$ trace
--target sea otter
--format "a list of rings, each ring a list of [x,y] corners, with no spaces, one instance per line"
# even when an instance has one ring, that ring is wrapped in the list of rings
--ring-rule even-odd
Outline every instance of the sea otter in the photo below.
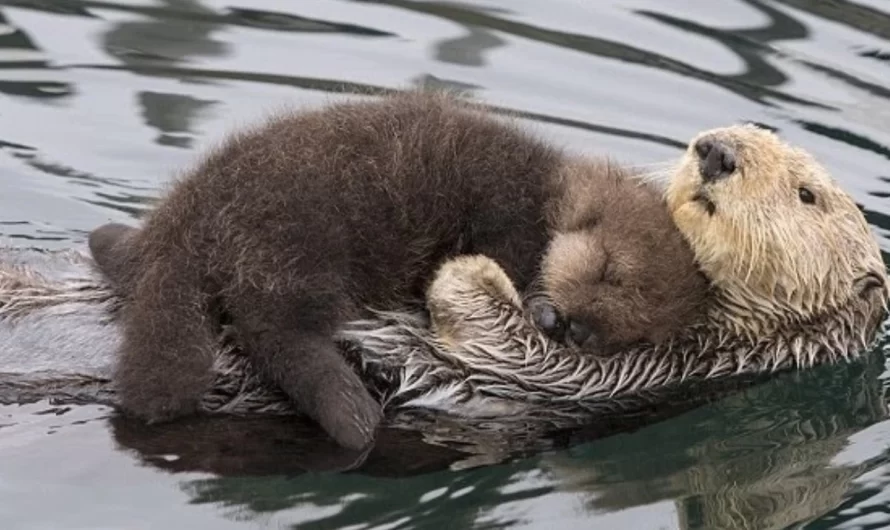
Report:
[[[545,292],[532,303],[549,333],[563,328],[578,347],[606,353],[640,341],[659,342],[679,328],[703,318],[708,283],[695,265],[692,253],[672,222],[658,192],[616,165],[570,157],[510,123],[445,93],[412,91],[369,101],[337,103],[321,109],[280,115],[262,126],[233,136],[177,182],[138,231],[111,224],[93,232],[89,246],[98,265],[128,299],[123,311],[124,341],[116,375],[124,409],[153,423],[193,412],[212,383],[214,325],[222,313],[230,321],[238,340],[267,379],[281,389],[340,444],[352,448],[367,447],[381,418],[380,407],[340,354],[332,337],[339,327],[366,314],[365,308],[400,309],[420,301],[438,265],[452,256],[474,253],[495,260],[522,293]]]
[[[644,404],[660,400],[663,391],[685,381],[708,380],[716,383],[745,374],[764,374],[859,358],[876,337],[888,306],[888,281],[879,248],[856,204],[809,154],[780,140],[774,133],[752,126],[732,126],[699,134],[665,176],[674,216],[689,216],[679,222],[715,288],[709,298],[707,320],[660,345],[642,344],[608,357],[584,355],[540,332],[521,303],[519,294],[499,265],[483,256],[458,256],[441,266],[427,292],[428,316],[411,308],[348,323],[336,333],[345,354],[369,388],[379,389],[387,411],[432,408],[463,417],[467,425],[481,417],[480,428],[501,429],[506,421],[524,430],[537,421],[566,427],[590,421],[588,410],[620,409],[644,397]],[[48,254],[38,258],[17,257],[6,250],[0,259],[0,376],[0,402],[50,398],[119,404],[114,377],[121,331],[115,316],[120,303],[105,279],[88,267],[89,259],[76,253]],[[294,414],[292,403],[280,390],[261,379],[252,363],[227,341],[220,340],[213,351],[213,381],[197,407],[204,413],[241,414]],[[715,167],[718,153],[721,165],[731,159],[733,172],[713,178],[702,174],[702,168]],[[738,246],[723,245],[729,236]],[[408,422],[403,428],[424,428]]]
[[[609,357],[583,355],[541,335],[524,314],[518,295],[504,271],[484,256],[456,257],[443,265],[426,295],[432,318],[429,334],[421,335],[426,347],[415,347],[418,323],[397,318],[385,333],[367,328],[358,331],[375,362],[400,373],[399,403],[415,403],[473,414],[478,410],[498,410],[489,401],[522,402],[526,407],[554,411],[564,406],[607,406],[647,392],[659,392],[679,382],[745,374],[760,374],[857,358],[876,337],[890,303],[890,284],[878,244],[855,202],[808,152],[785,143],[773,132],[748,124],[708,130],[693,138],[677,163],[667,170],[665,196],[671,216],[690,246],[710,284],[705,321],[682,328],[660,344],[638,344]]]

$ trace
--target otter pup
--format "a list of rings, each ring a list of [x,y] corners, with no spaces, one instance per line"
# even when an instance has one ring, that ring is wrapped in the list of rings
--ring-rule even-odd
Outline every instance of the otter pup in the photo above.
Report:
[[[470,253],[484,254],[497,262],[523,293],[541,286],[581,343],[593,334],[601,345],[661,339],[684,316],[694,321],[707,285],[656,193],[615,166],[574,160],[507,123],[443,93],[408,92],[372,101],[333,104],[323,109],[282,115],[256,129],[233,136],[176,184],[138,230],[109,224],[91,233],[89,246],[98,266],[129,297],[123,311],[123,347],[116,373],[123,408],[154,423],[193,412],[212,381],[211,367],[215,345],[213,309],[222,308],[261,374],[277,385],[341,445],[358,449],[371,443],[382,411],[340,354],[332,337],[339,326],[362,315],[365,308],[404,308],[421,301],[435,269],[448,257]]]
[[[588,353],[611,354],[640,341],[658,345],[684,328],[702,322],[706,311],[709,285],[695,264],[695,257],[672,221],[664,203],[663,191],[637,174],[610,161],[581,158],[566,159],[560,171],[560,194],[554,203],[555,213],[551,239],[543,259],[540,282],[544,296],[534,296],[528,303],[535,322],[553,338],[573,345]]]

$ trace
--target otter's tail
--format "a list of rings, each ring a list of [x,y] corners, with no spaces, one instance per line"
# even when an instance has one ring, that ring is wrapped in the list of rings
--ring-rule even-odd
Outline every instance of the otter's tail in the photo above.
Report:
[[[122,405],[125,410],[150,422],[162,421],[195,412],[201,397],[213,382],[212,367],[217,340],[214,333],[208,306],[208,295],[202,287],[204,283],[199,268],[187,259],[172,259],[168,256],[150,260],[141,267],[141,276],[133,285],[133,291],[123,310],[123,345],[115,376]]]
[[[135,271],[138,266],[138,252],[134,243],[134,236],[139,232],[136,228],[118,223],[108,223],[95,229],[89,234],[88,243],[91,255],[97,267],[106,280],[111,283],[120,294],[130,294],[135,280]]]

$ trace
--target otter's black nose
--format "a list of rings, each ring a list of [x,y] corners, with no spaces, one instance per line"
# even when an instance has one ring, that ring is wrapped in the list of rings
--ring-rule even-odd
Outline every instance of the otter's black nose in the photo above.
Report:
[[[568,335],[574,345],[581,347],[593,333],[593,328],[589,325],[572,319],[569,324]]]
[[[695,147],[696,152],[700,158],[699,165],[701,176],[705,182],[710,182],[725,178],[732,174],[736,167],[736,161],[735,156],[730,146],[723,142],[709,138],[703,138],[696,142]]]

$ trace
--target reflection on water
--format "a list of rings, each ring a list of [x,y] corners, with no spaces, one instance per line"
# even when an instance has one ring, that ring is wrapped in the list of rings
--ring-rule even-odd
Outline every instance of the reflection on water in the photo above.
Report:
[[[853,194],[878,236],[883,250],[890,253],[890,88],[890,7],[879,0],[737,0],[685,3],[638,0],[595,2],[512,0],[446,1],[406,0],[254,0],[235,5],[217,0],[0,0],[0,236],[5,244],[50,247],[80,246],[88,229],[108,220],[131,222],[148,207],[171,177],[227,132],[283,105],[314,105],[349,94],[372,94],[413,85],[451,86],[483,100],[499,111],[517,113],[544,135],[565,146],[645,166],[677,155],[689,137],[701,129],[739,121],[757,122],[814,152]],[[113,416],[101,408],[34,405],[0,408],[0,519],[6,528],[186,527],[195,528],[293,527],[306,528],[532,527],[681,528],[882,528],[890,526],[890,423],[884,386],[886,340],[866,362],[787,375],[696,407],[671,401],[634,416],[606,417],[586,430],[522,442],[503,434],[442,445],[460,426],[437,424],[433,436],[388,429],[370,454],[353,454],[330,447],[314,427],[298,420],[201,420],[151,428]]]
[[[135,69],[142,65],[172,65],[190,62],[205,57],[219,57],[227,54],[227,43],[212,38],[213,32],[222,29],[223,25],[213,16],[213,12],[199,3],[185,0],[165,1],[161,12],[182,14],[187,16],[174,17],[164,16],[123,22],[113,25],[108,32],[102,35],[102,46],[108,55],[117,58],[126,65]],[[156,128],[160,133],[155,141],[162,145],[178,147],[190,147],[192,138],[181,134],[193,132],[190,124],[199,118],[200,112],[216,102],[179,94],[138,91],[138,102],[147,125]]]
[[[848,367],[841,371],[821,369],[809,374],[794,374],[794,385],[771,383],[750,390],[684,416],[684,432],[678,436],[670,422],[655,425],[629,439],[619,436],[547,462],[564,487],[589,494],[589,508],[617,510],[675,498],[683,528],[780,528],[818,516],[840,504],[856,477],[885,463],[890,454],[873,455],[868,460],[838,465],[833,461],[846,447],[850,435],[887,417],[887,404],[878,378],[885,367],[883,355],[872,356],[864,366]],[[657,454],[651,450],[657,444]]]
[[[25,70],[24,79],[20,79],[14,74],[12,79],[7,76],[0,80],[0,93],[12,96],[23,96],[33,98],[56,98],[70,95],[71,91],[70,85],[64,82],[45,80],[39,80],[40,77],[48,77],[41,74],[52,72],[54,70],[33,41],[26,33],[9,22],[0,11],[0,52],[0,71],[13,72]]]

